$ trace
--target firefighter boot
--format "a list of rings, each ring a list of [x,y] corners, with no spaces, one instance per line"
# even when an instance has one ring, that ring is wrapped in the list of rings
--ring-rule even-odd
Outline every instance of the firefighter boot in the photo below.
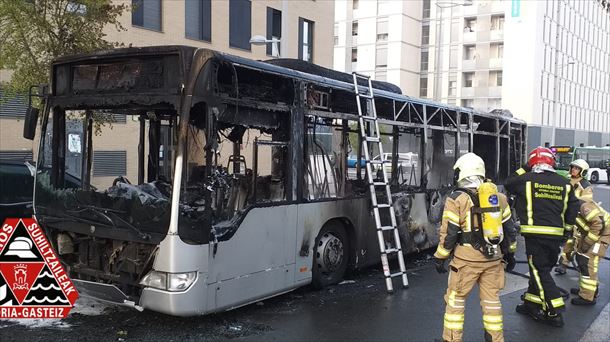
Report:
[[[580,291],[579,288],[571,288],[570,291],[570,293],[574,295],[578,295],[579,291]]]
[[[580,297],[573,298],[571,299],[571,303],[574,305],[595,305],[596,303],[596,299],[593,299],[593,301],[590,301],[583,298],[579,296]]]
[[[560,263],[554,270],[556,275],[565,275],[567,272],[567,266],[562,263]]]
[[[555,327],[562,327],[564,326],[564,322],[563,317],[561,313],[550,313],[548,312],[544,314],[544,318],[541,322],[548,325]]]
[[[526,303],[522,303],[516,306],[516,312],[521,314],[528,315],[533,319],[536,321],[541,321],[544,317],[544,312],[540,309],[538,309]]]

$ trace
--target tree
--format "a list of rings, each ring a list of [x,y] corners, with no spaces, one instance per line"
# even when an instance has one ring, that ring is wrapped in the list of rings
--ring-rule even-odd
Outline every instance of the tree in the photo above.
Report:
[[[120,15],[131,6],[125,4],[113,5],[111,0],[0,0],[0,69],[8,69],[14,72],[10,81],[3,86],[8,94],[26,93],[31,85],[48,84],[51,63],[54,58],[65,55],[91,52],[95,50],[119,47],[120,43],[105,41],[104,27],[112,27],[118,30],[126,30],[119,21]]]

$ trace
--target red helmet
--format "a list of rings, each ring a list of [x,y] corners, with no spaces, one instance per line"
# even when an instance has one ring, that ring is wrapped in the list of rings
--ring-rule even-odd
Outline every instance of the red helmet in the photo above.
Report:
[[[538,147],[530,152],[528,160],[528,167],[532,167],[537,164],[547,164],[554,167],[556,163],[555,156],[551,149],[544,147]]]

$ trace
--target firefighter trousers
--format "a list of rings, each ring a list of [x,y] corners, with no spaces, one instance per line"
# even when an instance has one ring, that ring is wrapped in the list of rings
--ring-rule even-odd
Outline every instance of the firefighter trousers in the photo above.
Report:
[[[564,246],[563,247],[561,255],[561,262],[563,266],[569,267],[570,262],[573,260],[573,256],[575,251],[575,237],[570,237],[572,238],[568,238]]]
[[[598,279],[598,271],[599,259],[604,256],[608,247],[606,244],[597,242],[585,253],[576,253],[576,259],[580,273],[579,288],[579,296],[584,299],[592,302],[595,298],[596,293],[599,284]]]
[[[526,252],[530,273],[529,286],[524,298],[527,305],[536,309],[541,309],[551,315],[564,310],[565,305],[559,289],[556,285],[551,275],[551,271],[557,261],[560,251],[561,241],[553,239],[532,237],[525,237]]]
[[[483,314],[483,323],[487,340],[498,341],[503,341],[503,328],[502,311],[499,293],[504,286],[505,280],[504,267],[501,260],[482,262],[474,262],[453,258],[450,264],[450,268],[447,291],[445,296],[446,308],[444,319],[443,340],[452,342],[457,341],[462,341],[463,331],[465,301],[475,284],[479,284],[480,302]]]

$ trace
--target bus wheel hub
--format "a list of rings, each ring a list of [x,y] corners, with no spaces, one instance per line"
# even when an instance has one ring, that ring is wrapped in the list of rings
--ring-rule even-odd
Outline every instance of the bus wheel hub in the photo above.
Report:
[[[317,247],[317,263],[320,270],[324,273],[332,273],[340,267],[343,259],[343,244],[341,240],[331,233],[326,233],[321,237]]]

